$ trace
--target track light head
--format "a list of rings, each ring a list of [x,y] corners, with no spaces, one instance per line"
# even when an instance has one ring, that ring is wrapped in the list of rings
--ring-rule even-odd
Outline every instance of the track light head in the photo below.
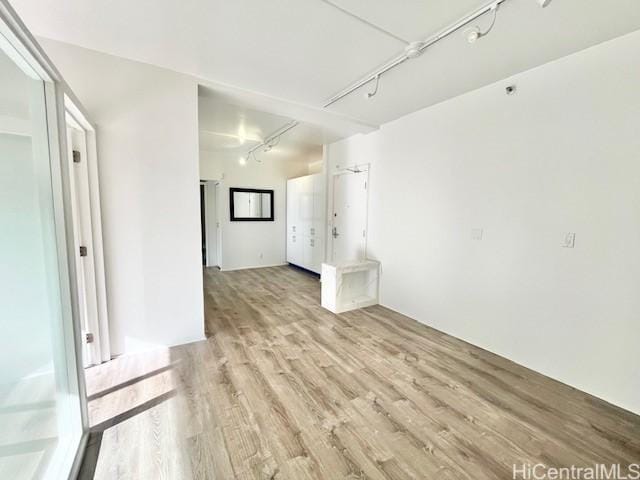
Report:
[[[468,43],[472,44],[476,42],[477,40],[481,38],[482,34],[478,26],[472,28],[465,31],[465,35]]]

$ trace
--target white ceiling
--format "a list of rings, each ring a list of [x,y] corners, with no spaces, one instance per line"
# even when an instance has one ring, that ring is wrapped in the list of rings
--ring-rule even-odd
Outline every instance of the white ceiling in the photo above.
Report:
[[[244,157],[251,148],[260,144],[272,134],[291,122],[292,118],[258,110],[251,104],[226,95],[209,88],[199,87],[199,110],[200,150]],[[308,161],[310,152],[315,152],[314,158],[321,153],[322,144],[337,141],[340,137],[310,123],[300,122],[296,127],[282,135],[277,145],[266,154],[260,149],[256,151],[256,155],[261,158],[267,156],[271,158],[278,157]]]
[[[170,0],[66,0],[62,2],[38,0],[10,0],[27,25],[35,34],[116,55],[157,65],[225,84],[318,108],[332,95],[402,50],[403,44],[320,0],[192,0],[185,2]],[[360,92],[330,107],[331,111],[376,125],[604,41],[640,28],[640,2],[636,0],[553,0],[549,8],[541,9],[535,0],[508,0],[500,9],[495,27],[491,34],[473,45],[468,45],[461,34],[456,34],[382,78],[379,95],[367,101]],[[333,0],[341,7],[407,40],[419,40],[432,34],[476,7],[486,4],[486,0]]]

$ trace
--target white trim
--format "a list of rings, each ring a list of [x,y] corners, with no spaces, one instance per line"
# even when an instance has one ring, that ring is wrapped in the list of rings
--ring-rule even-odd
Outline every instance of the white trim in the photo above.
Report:
[[[106,292],[101,215],[99,192],[98,166],[95,129],[69,96],[65,95],[66,120],[70,127],[80,132],[82,136],[81,155],[81,164],[73,165],[69,152],[68,159],[71,170],[69,174],[73,175],[75,168],[86,169],[80,177],[82,185],[75,185],[75,177],[70,179],[70,187],[78,189],[77,194],[80,205],[75,205],[75,196],[71,194],[72,208],[81,216],[77,221],[83,234],[82,243],[88,247],[89,255],[86,262],[82,262],[85,278],[84,286],[87,306],[90,310],[88,320],[89,331],[94,334],[94,343],[85,347],[87,354],[84,362],[85,366],[98,364],[111,359],[110,338]],[[88,210],[81,207],[81,205],[88,206]],[[73,258],[78,261],[77,255]]]
[[[238,271],[243,270],[254,269],[265,268],[269,268],[289,265],[290,264],[286,262],[284,263],[273,264],[267,265],[247,266],[232,268],[223,268],[225,269],[220,268],[220,271],[225,272]],[[211,267],[214,268],[216,267]]]
[[[219,180],[216,186],[216,198],[217,220],[219,224],[219,228],[217,230],[217,255],[218,265],[221,270],[223,270],[223,252],[224,254],[223,245],[224,227],[225,223],[224,219],[226,218],[223,208],[223,180]]]
[[[20,58],[13,57],[11,53],[7,52],[16,63],[24,70],[26,74],[37,80],[42,80],[46,82],[60,83],[60,76],[56,69],[20,19],[16,13],[6,0],[0,0],[0,33],[4,38],[0,41],[9,43],[12,49]]]
[[[83,336],[90,332],[94,335],[94,343],[83,342],[83,364],[85,368],[89,366],[102,363],[100,335],[100,324],[98,308],[98,297],[96,289],[96,275],[94,261],[95,255],[94,248],[92,218],[88,166],[87,141],[85,130],[77,125],[67,111],[65,119],[69,122],[66,129],[67,137],[67,156],[66,160],[69,166],[69,180],[72,217],[74,228],[73,242],[75,246],[73,260],[76,264],[77,280],[77,286],[80,303],[80,313],[82,317]],[[79,152],[82,160],[78,163],[73,162],[73,152],[76,148]],[[80,257],[79,250],[81,246],[85,247],[88,253],[86,257]]]
[[[204,185],[205,193],[204,191],[205,213],[204,217],[205,225],[206,259],[206,267],[213,267],[220,266],[220,258],[218,257],[219,249],[217,243],[219,239],[220,220],[218,219],[219,209],[217,204],[218,198],[217,191],[219,187],[219,181],[215,180],[208,180],[206,181],[201,181],[201,185]],[[213,252],[212,243],[212,238],[215,234],[215,252]],[[213,213],[209,207],[212,202],[216,205]],[[215,262],[211,259],[215,258]]]
[[[47,114],[55,113],[54,117],[48,117],[50,149],[50,160],[52,167],[52,180],[58,242],[58,252],[61,283],[61,301],[63,305],[65,319],[71,318],[71,322],[65,321],[65,327],[67,331],[64,336],[67,341],[72,340],[66,347],[67,353],[72,352],[73,356],[67,356],[70,373],[75,369],[76,376],[69,375],[69,382],[76,382],[79,397],[81,420],[83,429],[83,433],[78,446],[78,450],[72,459],[71,464],[79,454],[81,449],[87,443],[82,440],[88,434],[89,422],[88,418],[86,389],[82,358],[82,344],[77,292],[74,287],[76,283],[77,273],[71,257],[74,251],[71,239],[73,234],[73,225],[69,220],[71,216],[69,199],[68,172],[66,157],[66,135],[63,93],[59,84],[45,82],[45,89],[47,100]],[[74,478],[73,469],[69,478]]]

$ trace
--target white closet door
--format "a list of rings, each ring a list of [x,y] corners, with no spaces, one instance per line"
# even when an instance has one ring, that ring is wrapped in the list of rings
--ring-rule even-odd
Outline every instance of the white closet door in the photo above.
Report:
[[[321,247],[320,239],[309,236],[304,239],[303,253],[304,267],[316,273],[321,273],[322,255],[323,250]]]
[[[301,184],[300,179],[292,179],[287,181],[287,262],[301,266],[303,262],[303,253],[302,249],[303,245],[300,224],[300,204],[299,197]]]
[[[325,212],[324,179],[323,174],[316,174],[289,180],[287,184],[287,262],[294,264],[315,272],[320,273],[321,264],[324,259],[324,220]]]
[[[313,222],[313,180],[310,175],[296,179],[299,181],[298,188],[298,214],[300,230],[298,231],[303,235],[308,236]]]
[[[291,179],[287,181],[287,195],[286,199],[287,207],[287,234],[297,233],[297,223],[298,218],[297,207],[297,194],[298,186],[297,179]]]
[[[298,266],[304,266],[304,256],[303,251],[304,239],[300,234],[296,233],[288,233],[288,241],[287,260],[288,262]]]

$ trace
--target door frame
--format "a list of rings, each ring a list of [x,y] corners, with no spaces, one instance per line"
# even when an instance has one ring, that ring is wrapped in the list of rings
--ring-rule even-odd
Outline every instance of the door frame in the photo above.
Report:
[[[206,229],[207,267],[219,267],[220,261],[218,256],[219,248],[218,244],[219,238],[220,222],[218,216],[219,212],[218,199],[219,182],[210,180],[206,182],[205,191],[205,202],[208,208],[211,206],[212,200],[215,205],[215,209],[207,208],[205,219]],[[212,248],[213,238],[215,236],[215,249]],[[215,261],[212,260],[215,256]]]
[[[54,223],[59,282],[61,313],[60,322],[66,354],[66,367],[70,389],[78,394],[79,409],[82,431],[78,444],[72,446],[64,457],[61,467],[69,479],[76,478],[78,473],[87,443],[89,428],[86,390],[82,359],[81,327],[77,301],[75,264],[72,260],[74,246],[71,240],[73,232],[70,207],[70,194],[68,180],[65,111],[64,97],[69,95],[79,107],[80,104],[60,74],[10,5],[7,0],[0,0],[0,41],[11,49],[15,55],[14,60],[26,69],[31,71],[32,76],[43,81],[45,102],[47,117],[48,148],[51,179]]]
[[[220,217],[220,199],[221,181],[217,180],[201,180],[200,183],[204,190],[204,221],[206,254],[205,261],[205,267],[221,267],[221,234],[222,236]],[[215,234],[215,253],[211,247],[213,242],[212,238]],[[209,209],[212,199],[215,204],[215,210]],[[216,261],[212,262],[212,257],[215,257]]]
[[[208,221],[207,217],[208,211],[207,201],[208,195],[207,181],[201,180],[199,184],[199,188],[198,192],[199,194],[201,237],[201,246],[200,257],[204,267],[207,267],[209,263],[209,248]],[[204,245],[204,257],[202,250],[203,243]]]
[[[111,360],[110,342],[102,229],[96,137],[95,129],[83,113],[69,96],[65,94],[65,120],[67,124],[67,130],[72,129],[79,131],[84,138],[81,154],[80,164],[74,163],[72,157],[72,145],[67,145],[67,157],[69,168],[69,184],[72,216],[77,211],[80,232],[75,232],[73,238],[75,247],[74,258],[79,281],[78,288],[84,288],[84,296],[86,297],[87,311],[80,308],[81,322],[83,329],[83,365],[87,367]],[[86,175],[81,176],[82,185],[76,185],[74,174],[76,169],[86,167]],[[88,255],[84,260],[79,257],[80,238],[83,246],[87,247]],[[93,342],[89,343],[86,336],[90,332],[93,336]],[[88,206],[84,211],[78,203]]]
[[[335,260],[334,255],[335,250],[334,245],[333,229],[335,225],[335,217],[334,213],[335,207],[335,185],[336,177],[350,174],[366,172],[366,184],[365,221],[364,252],[365,259],[367,257],[368,239],[368,227],[370,172],[370,163],[363,163],[361,164],[354,164],[334,170],[331,175],[331,180],[329,183],[331,190],[329,197],[331,200],[330,208],[327,210],[330,217],[329,228],[327,232],[329,253],[328,257],[333,261]]]

